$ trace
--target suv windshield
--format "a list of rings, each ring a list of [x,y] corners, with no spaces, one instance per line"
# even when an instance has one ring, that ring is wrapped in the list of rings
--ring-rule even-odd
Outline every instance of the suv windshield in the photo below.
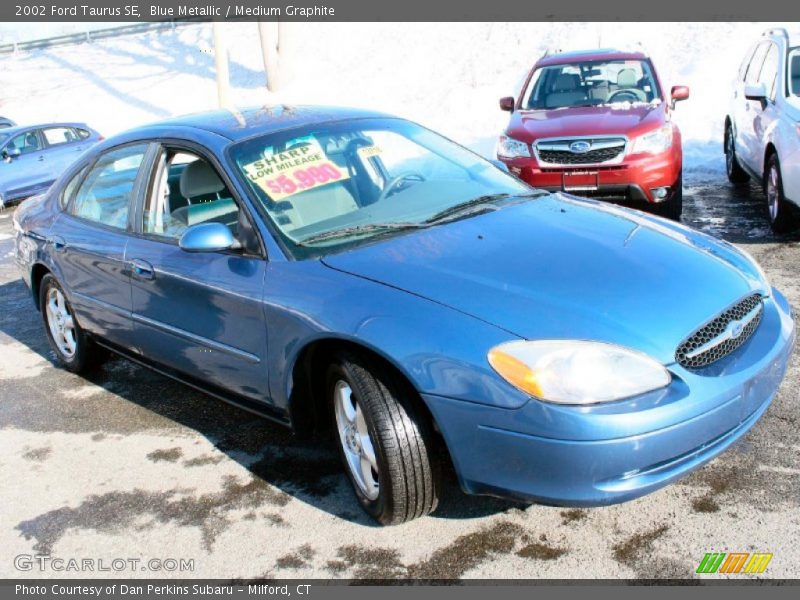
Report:
[[[535,71],[528,85],[522,104],[524,108],[535,110],[544,110],[583,106],[595,106],[622,103],[649,103],[661,99],[660,92],[648,60],[611,60],[609,61],[589,61],[561,64],[542,67]]]
[[[499,201],[511,197],[531,194],[531,188],[475,154],[420,126],[398,119],[358,119],[316,125],[249,139],[232,146],[230,155],[238,173],[248,186],[292,253],[298,258],[322,254],[380,236],[433,225],[444,220],[471,214],[482,208],[494,209]]]

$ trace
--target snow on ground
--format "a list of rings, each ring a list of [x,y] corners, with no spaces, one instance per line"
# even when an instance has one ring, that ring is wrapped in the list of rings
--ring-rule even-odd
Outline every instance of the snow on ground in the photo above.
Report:
[[[683,132],[687,170],[712,175],[722,171],[721,134],[733,77],[746,49],[768,25],[747,23],[313,23],[289,24],[285,42],[287,80],[278,93],[267,93],[255,23],[227,23],[223,26],[230,46],[232,95],[236,105],[283,102],[358,106],[386,111],[419,121],[489,156],[508,116],[497,107],[498,97],[512,94],[533,62],[548,48],[635,47],[640,41],[651,55],[665,85],[685,84],[691,86],[691,100],[680,104],[675,117]],[[21,123],[60,120],[85,121],[107,135],[138,125],[170,116],[214,108],[217,102],[211,24],[195,24],[168,30],[78,45],[0,56],[0,113]]]

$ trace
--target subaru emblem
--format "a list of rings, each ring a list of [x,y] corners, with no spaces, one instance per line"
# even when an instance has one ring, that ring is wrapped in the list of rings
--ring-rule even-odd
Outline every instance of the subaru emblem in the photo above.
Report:
[[[581,140],[573,142],[569,145],[569,148],[572,153],[579,154],[585,153],[589,151],[591,147],[590,143],[586,141]]]

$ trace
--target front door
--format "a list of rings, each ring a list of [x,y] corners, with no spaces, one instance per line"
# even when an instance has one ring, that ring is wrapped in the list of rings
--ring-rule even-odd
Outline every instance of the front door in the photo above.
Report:
[[[128,243],[127,258],[131,273],[133,318],[136,342],[144,357],[225,391],[260,401],[269,399],[266,359],[267,338],[262,301],[266,264],[258,245],[222,252],[186,252],[177,245],[181,234],[189,227],[202,223],[216,222],[227,225],[242,240],[243,220],[249,226],[248,218],[215,168],[197,154],[178,149],[164,148],[155,164],[149,187],[137,224],[141,234]]]

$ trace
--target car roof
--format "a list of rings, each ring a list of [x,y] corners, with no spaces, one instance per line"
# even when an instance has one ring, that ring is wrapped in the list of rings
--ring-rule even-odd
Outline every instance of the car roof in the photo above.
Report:
[[[12,134],[27,131],[33,129],[37,129],[53,127],[70,127],[90,129],[85,123],[77,122],[54,122],[50,123],[22,125],[17,125],[10,127],[4,128],[1,130],[3,134]]]
[[[395,118],[390,115],[368,110],[351,108],[320,106],[294,105],[276,105],[251,107],[239,109],[206,111],[168,119],[136,128],[126,133],[147,134],[150,129],[163,131],[163,127],[186,127],[210,132],[229,139],[233,141],[237,141],[261,134],[267,134],[299,126],[319,124],[327,122],[363,118]],[[160,135],[158,131],[153,131],[154,136]]]
[[[577,61],[596,60],[643,60],[648,58],[644,52],[640,51],[628,51],[611,48],[603,48],[599,49],[594,49],[565,52],[560,52],[553,54],[546,55],[537,62],[537,66],[543,66],[563,64]]]

